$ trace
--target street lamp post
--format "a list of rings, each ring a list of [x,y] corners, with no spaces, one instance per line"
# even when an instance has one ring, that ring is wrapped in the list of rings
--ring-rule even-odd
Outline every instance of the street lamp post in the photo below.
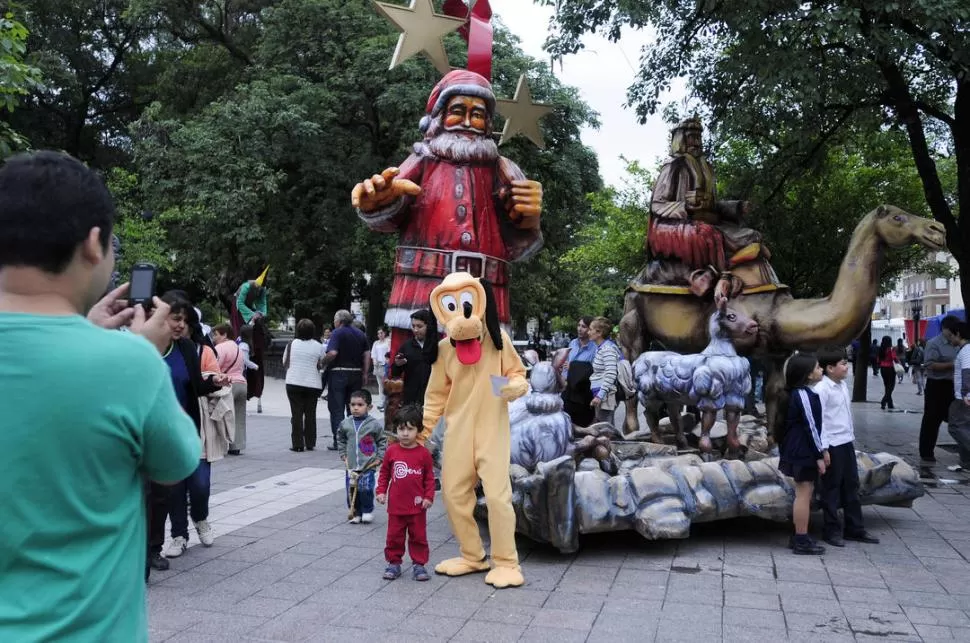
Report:
[[[912,302],[911,311],[914,322],[914,329],[913,333],[914,335],[912,345],[916,345],[918,343],[920,335],[920,329],[919,325],[922,312],[922,298],[918,296]]]

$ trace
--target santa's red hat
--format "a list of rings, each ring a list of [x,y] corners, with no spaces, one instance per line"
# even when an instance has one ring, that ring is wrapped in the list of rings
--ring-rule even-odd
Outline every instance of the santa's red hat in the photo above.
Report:
[[[490,117],[494,112],[495,104],[495,97],[490,82],[479,74],[466,70],[458,69],[448,73],[439,81],[430,94],[426,109],[426,114],[421,120],[419,125],[421,132],[426,132],[434,118],[438,117],[444,109],[450,99],[455,96],[471,96],[481,98],[485,100]]]

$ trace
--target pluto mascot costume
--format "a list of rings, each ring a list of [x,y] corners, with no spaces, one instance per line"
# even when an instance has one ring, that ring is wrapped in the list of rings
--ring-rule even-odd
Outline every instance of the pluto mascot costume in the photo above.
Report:
[[[487,506],[492,565],[485,582],[497,588],[522,585],[524,581],[519,565],[515,541],[515,514],[511,503],[509,402],[526,394],[528,389],[524,367],[509,337],[501,329],[490,283],[473,278],[467,271],[449,274],[431,293],[431,309],[446,331],[447,337],[441,340],[425,397],[422,442],[430,435],[440,417],[445,416],[445,433],[441,467],[442,495],[445,509],[460,549],[460,557],[443,561],[434,568],[437,573],[454,577],[490,569],[473,513],[476,503],[476,485],[481,479]],[[493,378],[508,378],[497,382],[499,396],[493,392]]]

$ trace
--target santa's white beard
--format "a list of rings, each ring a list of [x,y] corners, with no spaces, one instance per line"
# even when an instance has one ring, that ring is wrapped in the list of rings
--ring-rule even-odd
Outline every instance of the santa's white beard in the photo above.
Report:
[[[429,149],[437,157],[456,162],[480,162],[495,161],[499,155],[497,144],[489,136],[480,134],[470,137],[465,134],[442,130],[426,141]]]

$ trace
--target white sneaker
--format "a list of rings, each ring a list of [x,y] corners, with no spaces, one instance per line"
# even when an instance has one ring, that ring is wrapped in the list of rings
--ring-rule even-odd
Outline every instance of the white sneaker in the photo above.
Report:
[[[354,516],[350,521],[350,523],[355,524],[360,524],[361,522],[361,517],[359,516]]]
[[[200,541],[206,547],[212,546],[214,540],[214,536],[212,532],[212,529],[207,520],[203,520],[195,523],[197,534]]]
[[[166,558],[175,558],[181,556],[187,548],[187,543],[186,538],[180,536],[173,539],[172,541],[163,553]]]
[[[364,513],[361,518],[361,522],[368,524],[373,522],[373,514],[371,513]]]

